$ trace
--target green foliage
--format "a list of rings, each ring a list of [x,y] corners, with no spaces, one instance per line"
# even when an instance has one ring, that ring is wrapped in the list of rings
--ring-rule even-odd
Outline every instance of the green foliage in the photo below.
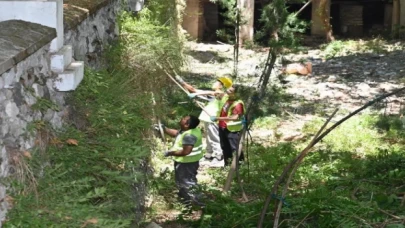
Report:
[[[129,87],[132,91],[131,95],[143,97],[147,91],[153,94],[156,103],[154,108],[155,114],[159,116],[170,111],[166,109],[167,97],[171,96],[173,84],[167,76],[163,69],[171,72],[172,67],[178,72],[183,63],[182,47],[183,43],[177,36],[174,19],[167,20],[165,24],[159,16],[165,16],[160,13],[156,16],[156,12],[152,11],[153,7],[157,7],[161,10],[159,2],[151,1],[152,8],[143,8],[135,18],[130,13],[123,13],[120,17],[120,24],[121,38],[120,42],[109,51],[108,58],[109,62],[116,63],[110,67],[110,71],[119,71],[126,75],[126,80],[122,81],[120,87]],[[167,10],[173,10],[171,6]],[[166,14],[165,19],[170,18]]]
[[[297,172],[290,186],[290,193],[286,196],[280,222],[280,227],[293,227],[299,224],[304,227],[362,227],[366,224],[384,224],[387,220],[386,214],[382,213],[381,210],[387,210],[396,215],[405,215],[399,207],[400,201],[396,196],[402,184],[400,180],[404,174],[403,167],[405,157],[403,152],[395,152],[381,151],[374,155],[369,155],[364,159],[354,159],[351,152],[337,154],[330,151],[316,151],[308,156]],[[256,145],[250,148],[250,160],[251,164],[249,174],[246,165],[242,166],[241,174],[246,192],[251,196],[260,196],[254,201],[247,203],[237,203],[227,198],[217,196],[213,202],[209,201],[202,218],[197,222],[192,223],[194,227],[255,227],[264,202],[261,196],[266,196],[272,187],[275,180],[289,161],[299,152],[293,148],[291,144],[282,144],[275,147],[265,147]],[[265,222],[265,226],[271,226],[271,212]],[[268,211],[273,211],[274,203],[274,198]],[[234,190],[235,197],[239,196],[239,192]]]
[[[259,48],[261,46],[257,45],[254,41],[246,40],[245,39],[243,46],[246,50],[247,49],[254,50]]]
[[[149,148],[142,140],[143,135],[142,131],[150,126],[150,122],[143,115],[142,111],[150,105],[142,99],[128,96],[128,91],[119,87],[120,82],[125,79],[125,75],[112,74],[87,70],[83,81],[74,95],[72,101],[81,113],[85,113],[88,124],[82,131],[69,127],[52,140],[46,154],[38,153],[27,163],[35,175],[35,179],[38,184],[36,191],[26,195],[17,194],[19,190],[15,188],[13,196],[18,202],[9,214],[9,222],[4,226],[9,227],[77,227],[91,224],[95,227],[128,227],[133,221],[134,201],[143,199],[134,197],[134,184],[139,185],[143,182],[141,173],[139,169],[140,165],[148,155]]]
[[[383,54],[387,52],[395,51],[399,50],[403,50],[403,46],[394,44],[394,45],[390,44],[385,40],[381,38],[376,38],[369,40],[337,40],[321,46],[321,50],[322,48],[326,59],[337,57],[351,55],[355,54],[368,53]]]
[[[260,202],[256,201],[250,203],[242,204],[235,201],[230,197],[221,195],[221,192],[217,191],[213,191],[212,195],[216,200],[212,200],[204,210],[204,214],[199,221],[187,223],[193,227],[207,228],[222,227],[253,227],[258,218],[257,210],[258,212],[262,206]]]
[[[288,13],[285,1],[281,0],[275,0],[264,6],[264,7],[260,16],[261,29],[257,33],[256,38],[261,42],[272,47],[281,47],[285,48],[297,46],[299,40],[295,33],[303,33],[308,25],[309,24],[298,19],[296,14],[290,14]]]
[[[280,118],[274,115],[270,115],[272,116],[260,117],[254,120],[254,125],[255,129],[275,129],[278,125],[280,121]]]
[[[399,25],[394,25],[394,27],[391,32],[390,37],[391,39],[395,39],[399,38],[400,39],[404,39],[405,37],[405,26],[401,25],[397,24]]]
[[[37,100],[38,101],[34,104],[33,104],[31,108],[34,110],[42,111],[43,112],[48,110],[49,109],[56,111],[59,111],[59,107],[52,101],[48,99],[38,97]]]
[[[336,41],[331,42],[325,46],[324,50],[325,56],[326,58],[330,58],[334,57],[338,55],[340,55],[341,51],[342,53],[346,45],[344,41],[338,40]]]
[[[377,121],[377,116],[371,115],[363,115],[361,116],[355,116],[351,118],[347,121],[342,124],[324,138],[323,142],[330,150],[335,151],[350,151],[357,154],[357,156],[364,156],[364,154],[376,153],[379,148],[385,148],[390,145],[383,143],[382,144],[380,140],[382,136],[377,129],[373,127]],[[315,120],[305,124],[303,131],[311,134],[315,134],[322,125],[325,120],[319,119],[315,119]]]
[[[379,226],[389,223],[395,225],[401,223],[401,219],[391,219],[384,211],[399,217],[405,216],[399,196],[405,189],[402,181],[405,175],[405,154],[401,145],[388,145],[385,137],[397,138],[401,132],[400,123],[397,118],[366,114],[351,119],[322,141],[304,160],[294,177],[289,187],[289,194],[285,197],[280,222],[280,227],[293,227],[297,226],[308,227],[366,227]],[[198,221],[182,220],[175,221],[193,227],[256,227],[260,212],[264,203],[264,199],[270,192],[276,180],[288,163],[296,157],[304,144],[280,143],[271,147],[253,143],[243,151],[249,155],[249,167],[245,161],[241,167],[240,173],[244,188],[251,201],[244,203],[239,202],[240,192],[235,181],[230,195],[223,195],[213,188],[215,184],[209,184],[206,190],[207,200],[207,207],[203,210],[203,214]],[[325,121],[321,119],[317,119],[305,126],[303,131],[309,134],[314,134]],[[211,177],[215,179],[214,183],[220,186],[224,182],[225,174],[223,170],[210,170]],[[273,197],[264,226],[268,227],[272,226],[271,213],[274,209],[275,200]],[[259,125],[267,123],[268,117],[257,120]]]
[[[122,39],[120,45],[120,49],[116,50],[121,54],[116,57],[120,58],[117,63],[122,63],[124,67],[130,69],[134,76],[130,75],[130,79],[141,77],[144,74],[153,73],[157,67],[156,62],[166,67],[168,63],[179,68],[182,64],[182,44],[172,26],[160,23],[155,18],[156,14],[147,8],[145,8],[140,11],[136,17],[124,12],[119,18],[120,28]],[[135,70],[140,71],[138,74]]]
[[[148,23],[143,26],[149,26],[147,25],[151,23],[155,25],[160,25],[168,27],[175,27],[175,25],[177,18],[176,5],[176,1],[174,0],[152,0],[146,2],[146,7],[141,10],[140,14],[143,14],[139,17],[144,17],[146,13],[148,18],[148,20],[146,21],[142,21]]]
[[[220,29],[216,31],[217,36],[224,41],[229,43],[234,44],[236,39],[235,34],[235,29],[237,25],[237,20],[239,20],[239,25],[243,24],[245,22],[241,21],[240,10],[237,9],[237,4],[236,0],[211,0],[212,2],[217,3],[225,10],[222,14],[225,19],[224,22],[225,28]]]
[[[166,77],[157,66],[161,65],[168,69],[170,64],[178,69],[182,64],[182,42],[176,38],[176,33],[173,29],[176,20],[173,14],[175,7],[172,1],[148,1],[148,6],[135,17],[123,11],[119,19],[121,36],[119,41],[109,49],[105,57],[109,64],[106,70],[95,71],[86,69],[84,79],[69,101],[74,108],[69,118],[74,126],[66,126],[64,130],[50,134],[41,144],[50,144],[45,151],[33,153],[32,159],[19,159],[22,175],[31,178],[22,178],[20,183],[13,184],[12,195],[16,203],[8,215],[9,217],[5,227],[122,227],[138,226],[141,217],[136,212],[141,212],[143,199],[142,190],[145,186],[145,164],[150,154],[150,150],[147,139],[153,116],[153,95],[159,106],[170,91]],[[38,110],[55,109],[54,105],[49,101],[40,99],[34,107]],[[35,124],[29,127],[34,131],[38,131],[38,125],[43,129],[47,124]],[[36,186],[27,192],[23,185]]]

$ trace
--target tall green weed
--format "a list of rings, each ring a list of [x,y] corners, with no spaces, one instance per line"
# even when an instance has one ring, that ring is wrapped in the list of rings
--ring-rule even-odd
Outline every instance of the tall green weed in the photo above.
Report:
[[[161,1],[157,0],[148,2],[147,7],[136,16],[123,12],[119,18],[120,38],[108,51],[105,57],[107,65],[105,70],[96,71],[87,69],[82,83],[74,93],[69,103],[72,107],[68,116],[70,125],[61,130],[50,129],[46,132],[53,132],[45,143],[51,144],[43,151],[35,151],[31,159],[21,159],[22,167],[28,167],[25,171],[32,175],[29,180],[35,183],[36,188],[27,191],[23,191],[28,183],[13,183],[11,192],[15,203],[8,215],[8,220],[4,227],[125,227],[136,226],[140,223],[144,207],[147,165],[150,152],[148,139],[150,127],[155,116],[166,111],[165,106],[168,102],[166,98],[171,91],[167,77],[160,66],[167,70],[172,66],[177,70],[182,64],[182,43],[173,29],[175,21],[170,10],[175,10],[175,6],[169,4],[173,1]],[[154,106],[153,99],[157,102]]]
[[[36,189],[26,195],[18,194],[19,188],[14,188],[13,196],[17,202],[8,215],[8,221],[4,227],[82,227],[89,223],[94,227],[129,227],[131,223],[139,222],[134,220],[134,211],[141,209],[142,205],[136,202],[143,202],[142,194],[136,195],[137,188],[142,189],[145,175],[141,167],[147,159],[149,151],[148,146],[143,140],[144,132],[151,124],[142,111],[149,104],[142,99],[128,96],[128,91],[119,89],[118,85],[123,75],[87,70],[83,81],[71,101],[79,112],[70,114],[75,121],[87,121],[80,131],[71,126],[66,126],[65,130],[57,132],[50,141],[51,145],[45,153],[36,152],[34,157],[27,162],[35,176],[35,180],[38,184]],[[78,113],[84,113],[83,117]]]

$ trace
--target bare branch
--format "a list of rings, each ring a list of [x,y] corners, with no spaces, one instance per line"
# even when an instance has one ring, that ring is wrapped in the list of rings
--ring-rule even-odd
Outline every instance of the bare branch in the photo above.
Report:
[[[361,107],[340,120],[333,125],[320,135],[319,135],[324,127],[328,124],[326,122],[323,127],[319,130],[316,136],[318,135],[320,136],[314,138],[311,142],[292,162],[290,162],[276,182],[273,186],[272,192],[270,193],[266,199],[265,204],[263,208],[259,222],[257,227],[260,228],[263,226],[264,219],[273,194],[276,194],[279,186],[291,168],[292,170],[293,166],[296,171],[297,165],[295,168],[294,166],[296,163],[299,164],[313,146],[315,145],[333,130],[338,126],[347,120],[368,107],[386,98],[396,94],[404,90],[405,90],[405,86],[392,92],[378,97],[370,101]],[[288,180],[286,184],[288,188]],[[274,224],[276,225],[276,219]],[[335,114],[337,110],[333,113]],[[327,122],[331,121],[329,119]],[[291,174],[293,174],[294,170]]]

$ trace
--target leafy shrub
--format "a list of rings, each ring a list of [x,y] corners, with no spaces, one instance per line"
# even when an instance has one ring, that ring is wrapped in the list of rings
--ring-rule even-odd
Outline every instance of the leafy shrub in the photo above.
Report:
[[[337,57],[350,55],[360,53],[370,53],[381,54],[385,53],[389,51],[402,50],[403,47],[396,45],[389,45],[387,41],[381,38],[376,38],[369,40],[337,40],[321,46],[321,49],[323,49],[323,53],[326,59]]]

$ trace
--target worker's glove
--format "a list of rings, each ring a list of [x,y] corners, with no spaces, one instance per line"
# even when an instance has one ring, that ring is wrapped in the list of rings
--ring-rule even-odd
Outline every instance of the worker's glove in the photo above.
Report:
[[[175,76],[177,77],[175,77],[177,81],[181,84],[185,83],[184,82],[184,80],[182,79],[183,78],[178,75]]]
[[[210,120],[214,122],[217,121],[217,117],[215,116],[210,116]]]
[[[196,97],[198,95],[195,93],[190,93],[189,92],[188,97],[192,99]]]
[[[169,157],[170,156],[170,152],[172,151],[165,151],[164,153],[164,157]]]
[[[160,126],[159,128],[159,124],[154,124],[153,127],[156,131],[160,131],[160,128],[163,130],[164,130],[165,126],[164,124],[160,124]]]

